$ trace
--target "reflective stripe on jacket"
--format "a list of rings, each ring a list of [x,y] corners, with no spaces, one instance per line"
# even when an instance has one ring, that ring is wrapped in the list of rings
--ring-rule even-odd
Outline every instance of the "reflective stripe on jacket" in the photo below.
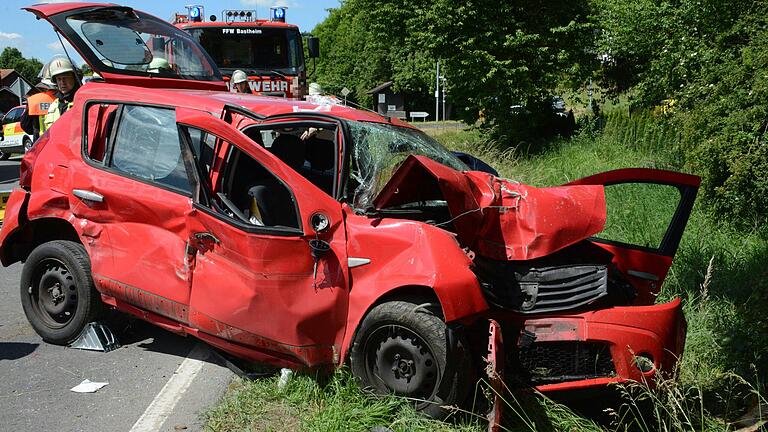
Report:
[[[58,98],[52,102],[44,119],[43,126],[41,133],[51,127],[51,125],[64,113],[59,109],[60,103]],[[73,102],[68,102],[64,111],[64,112],[69,109],[73,106]]]

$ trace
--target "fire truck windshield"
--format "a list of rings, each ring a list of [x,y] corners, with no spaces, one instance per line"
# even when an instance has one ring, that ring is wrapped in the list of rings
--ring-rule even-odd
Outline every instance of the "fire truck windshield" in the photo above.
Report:
[[[301,37],[297,29],[291,28],[249,27],[228,26],[222,27],[187,28],[192,37],[204,47],[224,74],[230,74],[236,69],[241,69],[250,75],[256,75],[274,73],[290,75],[296,75],[304,70],[303,50],[301,43]]]

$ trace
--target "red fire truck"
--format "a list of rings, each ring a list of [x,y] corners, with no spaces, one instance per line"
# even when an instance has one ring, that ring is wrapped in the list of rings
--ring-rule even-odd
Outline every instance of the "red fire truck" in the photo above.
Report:
[[[297,25],[285,23],[286,7],[271,7],[269,19],[258,19],[255,10],[223,10],[219,18],[212,14],[206,21],[203,5],[187,5],[187,14],[177,13],[172,17],[173,24],[191,34],[209,53],[225,78],[229,79],[235,70],[243,70],[249,77],[249,85],[254,92],[264,95],[299,99],[307,94],[307,77],[302,36]],[[309,58],[316,58],[319,54],[319,40],[310,36],[307,40]]]

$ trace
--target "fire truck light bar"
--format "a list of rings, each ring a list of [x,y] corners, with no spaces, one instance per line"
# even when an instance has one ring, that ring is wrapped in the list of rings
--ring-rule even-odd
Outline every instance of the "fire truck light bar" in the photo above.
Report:
[[[225,22],[250,22],[256,19],[256,10],[222,10],[222,16]]]

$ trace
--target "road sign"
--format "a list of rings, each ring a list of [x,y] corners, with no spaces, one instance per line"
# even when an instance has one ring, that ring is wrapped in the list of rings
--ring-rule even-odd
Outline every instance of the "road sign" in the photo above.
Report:
[[[352,92],[346,87],[345,87],[341,90],[341,94],[345,97],[346,97]]]

